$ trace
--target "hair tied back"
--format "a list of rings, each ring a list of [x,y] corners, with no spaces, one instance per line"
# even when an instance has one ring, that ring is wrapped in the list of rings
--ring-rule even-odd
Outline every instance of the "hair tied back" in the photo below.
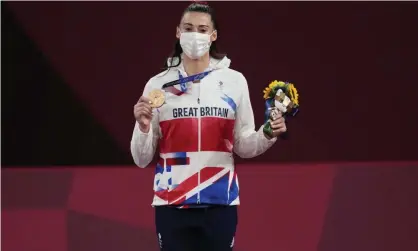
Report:
[[[195,4],[205,5],[208,6],[208,3],[204,1],[191,1]]]

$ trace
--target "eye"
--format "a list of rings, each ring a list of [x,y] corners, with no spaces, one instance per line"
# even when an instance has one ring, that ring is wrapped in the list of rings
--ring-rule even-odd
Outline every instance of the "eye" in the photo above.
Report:
[[[199,29],[199,32],[202,33],[207,33],[208,31],[208,29]]]

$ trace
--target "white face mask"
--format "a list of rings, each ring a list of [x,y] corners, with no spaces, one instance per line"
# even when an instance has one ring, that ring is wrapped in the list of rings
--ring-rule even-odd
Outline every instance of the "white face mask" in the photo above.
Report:
[[[206,53],[208,52],[211,44],[210,38],[211,34],[204,34],[197,32],[183,32],[180,36],[180,44],[185,54],[192,59],[197,59],[201,57]]]

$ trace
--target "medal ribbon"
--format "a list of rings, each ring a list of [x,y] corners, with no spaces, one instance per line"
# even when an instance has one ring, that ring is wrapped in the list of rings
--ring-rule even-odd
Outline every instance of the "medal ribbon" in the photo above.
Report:
[[[272,102],[274,102],[274,99],[272,98],[268,99],[265,102],[265,118],[264,122],[266,123],[270,118],[270,112],[269,108],[273,107],[272,106]]]
[[[178,71],[179,77],[179,81],[178,79],[181,89],[182,92],[186,92],[187,90],[187,86],[185,85],[189,82],[192,82],[200,80],[207,76],[211,71],[208,71],[201,73],[186,77],[183,77],[180,72],[181,71]]]
[[[181,95],[187,91],[187,85],[185,85],[189,82],[192,82],[200,80],[207,76],[212,70],[208,71],[205,71],[205,72],[186,77],[183,77],[179,70],[178,72],[179,76],[179,79],[170,82],[165,84],[162,88],[173,93],[177,95]],[[180,90],[174,88],[174,85],[178,85],[179,84],[180,86]]]

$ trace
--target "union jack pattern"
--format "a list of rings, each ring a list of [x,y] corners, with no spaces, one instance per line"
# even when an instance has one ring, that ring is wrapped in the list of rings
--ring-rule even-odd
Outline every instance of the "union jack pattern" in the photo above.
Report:
[[[190,159],[186,153],[173,153],[173,155],[183,156],[177,158],[173,157],[161,158],[156,168],[155,183],[155,193],[154,204],[158,204],[165,203],[171,205],[180,205],[180,206],[201,204],[234,205],[239,204],[238,195],[239,188],[237,175],[233,168],[215,167],[204,167],[198,171],[190,175],[187,174],[185,179],[183,180],[173,181],[173,168],[178,172],[188,173],[188,169],[196,169],[189,167]]]

